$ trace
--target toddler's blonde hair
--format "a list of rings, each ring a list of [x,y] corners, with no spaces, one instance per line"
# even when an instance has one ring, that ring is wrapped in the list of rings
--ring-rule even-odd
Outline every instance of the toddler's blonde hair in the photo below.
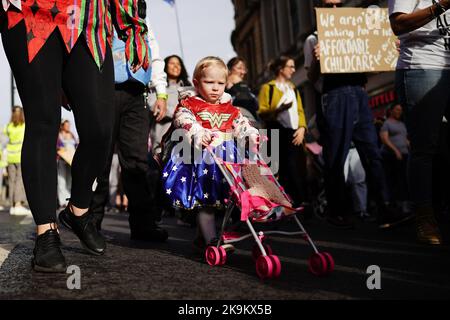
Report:
[[[228,69],[224,61],[218,57],[213,56],[209,56],[200,60],[197,64],[195,68],[193,78],[197,80],[198,81],[202,77],[204,69],[205,69],[211,66],[216,66],[224,70],[224,75],[226,80],[228,76]]]

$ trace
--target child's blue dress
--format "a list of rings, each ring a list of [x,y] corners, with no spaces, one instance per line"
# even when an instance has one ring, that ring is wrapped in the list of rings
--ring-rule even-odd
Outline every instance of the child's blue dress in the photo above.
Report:
[[[193,153],[194,147],[190,150],[194,155],[189,162],[178,152],[173,152],[162,172],[163,191],[173,207],[190,210],[199,207],[210,207],[223,208],[225,204],[224,200],[229,197],[230,185],[226,180],[210,152],[205,147]],[[232,106],[230,102],[216,105],[210,104],[197,97],[191,97],[182,101],[175,114],[173,128],[180,128],[190,132],[200,128],[199,125],[216,133],[217,137],[211,145],[217,158],[232,162],[242,161],[234,138],[253,132],[257,134],[257,130],[251,126],[246,118],[242,116],[238,108]]]

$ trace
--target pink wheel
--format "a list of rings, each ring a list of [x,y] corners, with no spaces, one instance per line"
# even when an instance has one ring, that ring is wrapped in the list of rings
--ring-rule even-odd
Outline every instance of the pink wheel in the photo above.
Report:
[[[334,271],[335,263],[333,258],[330,253],[324,252],[322,254],[325,258],[327,262],[327,274],[329,274]]]
[[[267,256],[271,259],[271,261],[274,267],[273,276],[275,278],[279,277],[281,272],[281,264],[279,258],[275,255],[269,255],[271,256]]]
[[[252,257],[255,262],[259,259],[258,258],[262,255],[262,253],[258,245],[256,244],[255,244],[252,251]],[[263,244],[263,246],[268,256],[273,254],[273,252],[270,246],[271,245]]]
[[[208,246],[205,253],[206,262],[210,265],[213,266],[216,266],[220,264],[221,260],[220,252],[218,248],[213,246]]]
[[[224,265],[226,263],[227,257],[227,253],[224,247],[222,246],[221,246],[218,248],[220,256],[220,260],[219,265]]]
[[[206,261],[209,265],[213,266],[217,266],[224,265],[226,262],[227,255],[225,250],[222,246],[218,248],[214,246],[209,246],[206,250],[205,255]]]
[[[272,261],[272,259],[268,256],[262,256],[262,255],[257,259],[256,264],[256,272],[260,279],[268,279],[273,277],[274,271],[274,267]]]
[[[309,271],[313,274],[317,276],[322,276],[326,274],[327,274],[327,261],[324,255],[320,253],[314,253],[309,259]]]

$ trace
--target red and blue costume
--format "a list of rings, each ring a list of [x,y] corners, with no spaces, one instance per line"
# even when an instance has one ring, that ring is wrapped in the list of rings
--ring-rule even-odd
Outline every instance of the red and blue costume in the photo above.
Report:
[[[194,153],[194,157],[188,157],[173,153],[163,170],[163,182],[164,192],[170,200],[171,204],[176,207],[190,210],[199,207],[211,207],[222,208],[229,192],[229,186],[208,150],[204,149],[200,152]],[[173,123],[173,129],[182,129],[187,140],[191,142],[199,141],[206,130],[216,136],[211,145],[215,155],[229,162],[237,162],[242,160],[235,142],[235,137],[238,141],[251,134],[258,134],[257,130],[250,125],[248,119],[243,116],[240,111],[229,102],[214,104],[208,103],[198,97],[190,97],[182,101],[176,110]]]

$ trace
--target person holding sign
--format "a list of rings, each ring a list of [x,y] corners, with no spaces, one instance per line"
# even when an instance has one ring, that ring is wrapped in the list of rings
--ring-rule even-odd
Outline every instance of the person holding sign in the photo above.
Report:
[[[373,117],[368,105],[368,97],[365,87],[368,77],[363,73],[331,73],[321,74],[320,62],[321,56],[320,44],[316,44],[312,53],[315,57],[307,67],[308,77],[314,84],[323,76],[321,122],[321,141],[323,145],[323,151],[325,166],[325,190],[329,206],[327,221],[334,226],[342,228],[352,228],[353,224],[346,214],[344,166],[352,140],[355,145],[369,179],[378,204],[378,227],[383,228],[389,228],[411,219],[409,215],[404,215],[393,208],[389,203],[385,177],[383,169],[382,158],[378,145],[377,135],[373,121]],[[322,0],[322,7],[329,8],[337,8],[343,5],[341,0]]]
[[[396,80],[400,102],[405,108],[407,126],[410,142],[410,155],[408,169],[408,182],[416,216],[416,229],[418,242],[436,245],[442,244],[442,237],[436,221],[432,203],[432,182],[433,158],[437,151],[439,143],[440,127],[443,117],[449,115],[450,83],[450,43],[449,30],[450,14],[448,10],[450,6],[450,0],[403,0],[399,1],[391,0],[389,4],[389,10],[391,25],[394,32],[400,39],[400,55],[397,66]]]

